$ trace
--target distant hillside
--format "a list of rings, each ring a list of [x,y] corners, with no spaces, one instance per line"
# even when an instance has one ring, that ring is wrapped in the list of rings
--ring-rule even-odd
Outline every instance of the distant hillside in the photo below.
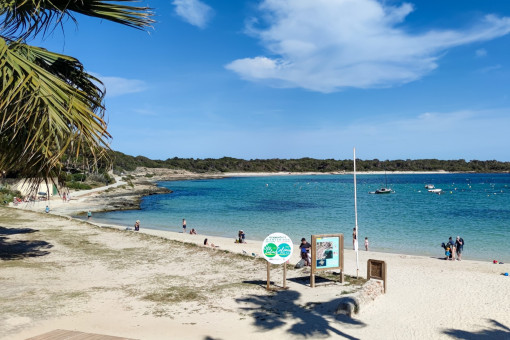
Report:
[[[292,159],[264,159],[246,160],[227,157],[216,159],[170,158],[166,160],[154,160],[141,156],[130,156],[114,150],[112,154],[114,171],[118,172],[125,171],[131,171],[139,167],[181,169],[199,173],[210,172],[326,172],[353,171],[353,160],[315,159],[310,158]],[[467,162],[463,160],[439,160],[435,159],[405,160],[388,160],[382,161],[376,159],[372,160],[356,160],[357,171],[427,171],[478,172],[482,173],[495,172],[510,172],[510,162],[488,161],[480,161],[474,160]]]

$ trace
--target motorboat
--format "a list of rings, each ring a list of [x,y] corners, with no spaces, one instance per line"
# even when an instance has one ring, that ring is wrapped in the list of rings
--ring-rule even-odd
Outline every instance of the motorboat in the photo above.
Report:
[[[427,189],[435,189],[435,186],[432,184],[426,184],[425,187]]]
[[[443,193],[442,192],[442,189],[438,188],[433,188],[435,189],[429,189],[428,192],[439,194]]]

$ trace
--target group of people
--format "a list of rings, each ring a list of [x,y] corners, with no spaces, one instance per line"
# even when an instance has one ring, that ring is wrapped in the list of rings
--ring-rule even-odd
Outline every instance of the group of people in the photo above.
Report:
[[[464,239],[459,236],[457,236],[455,242],[452,237],[449,237],[449,238],[448,242],[440,244],[443,249],[444,247],[445,253],[445,260],[456,260],[461,261],[462,253],[463,253]]]
[[[71,198],[70,194],[65,192],[64,192],[62,196],[62,199],[64,203],[69,202]]]
[[[238,238],[236,239],[236,243],[246,243],[245,236],[245,234],[243,230],[239,230],[238,234]]]
[[[186,232],[187,224],[186,219],[183,219],[182,222],[183,233],[185,234]],[[197,233],[196,229],[192,228],[189,233],[191,235],[197,235]]]

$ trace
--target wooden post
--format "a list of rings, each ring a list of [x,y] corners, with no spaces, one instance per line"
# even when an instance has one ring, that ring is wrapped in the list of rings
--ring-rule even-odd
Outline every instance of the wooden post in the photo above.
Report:
[[[340,244],[340,255],[339,253],[340,259],[340,283],[344,283],[344,237],[342,233],[340,236],[339,242]]]
[[[266,289],[269,290],[270,290],[270,264],[271,263],[267,262],[267,285]]]
[[[386,293],[387,273],[386,265],[385,261],[384,261],[369,259],[367,262],[367,280],[370,280],[372,278],[378,279],[383,281],[383,287],[384,293]]]
[[[286,284],[287,268],[287,262],[284,262],[283,278],[283,288],[286,289]]]

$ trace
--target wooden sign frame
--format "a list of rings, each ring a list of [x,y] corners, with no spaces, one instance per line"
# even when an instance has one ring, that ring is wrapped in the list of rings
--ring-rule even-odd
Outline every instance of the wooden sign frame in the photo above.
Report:
[[[324,234],[322,235],[311,235],[311,262],[310,285],[312,288],[315,287],[315,277],[316,273],[323,271],[330,270],[340,270],[339,280],[342,284],[344,281],[344,234]],[[332,239],[330,238],[337,239],[334,243],[338,242],[338,263],[333,266],[327,266],[323,268],[317,268],[317,253],[320,249],[317,249],[317,243],[318,239],[328,239]]]
[[[387,271],[387,267],[385,261],[370,259],[367,262],[367,280],[370,280],[371,278],[381,280],[383,281],[383,285],[384,293],[386,293]]]

